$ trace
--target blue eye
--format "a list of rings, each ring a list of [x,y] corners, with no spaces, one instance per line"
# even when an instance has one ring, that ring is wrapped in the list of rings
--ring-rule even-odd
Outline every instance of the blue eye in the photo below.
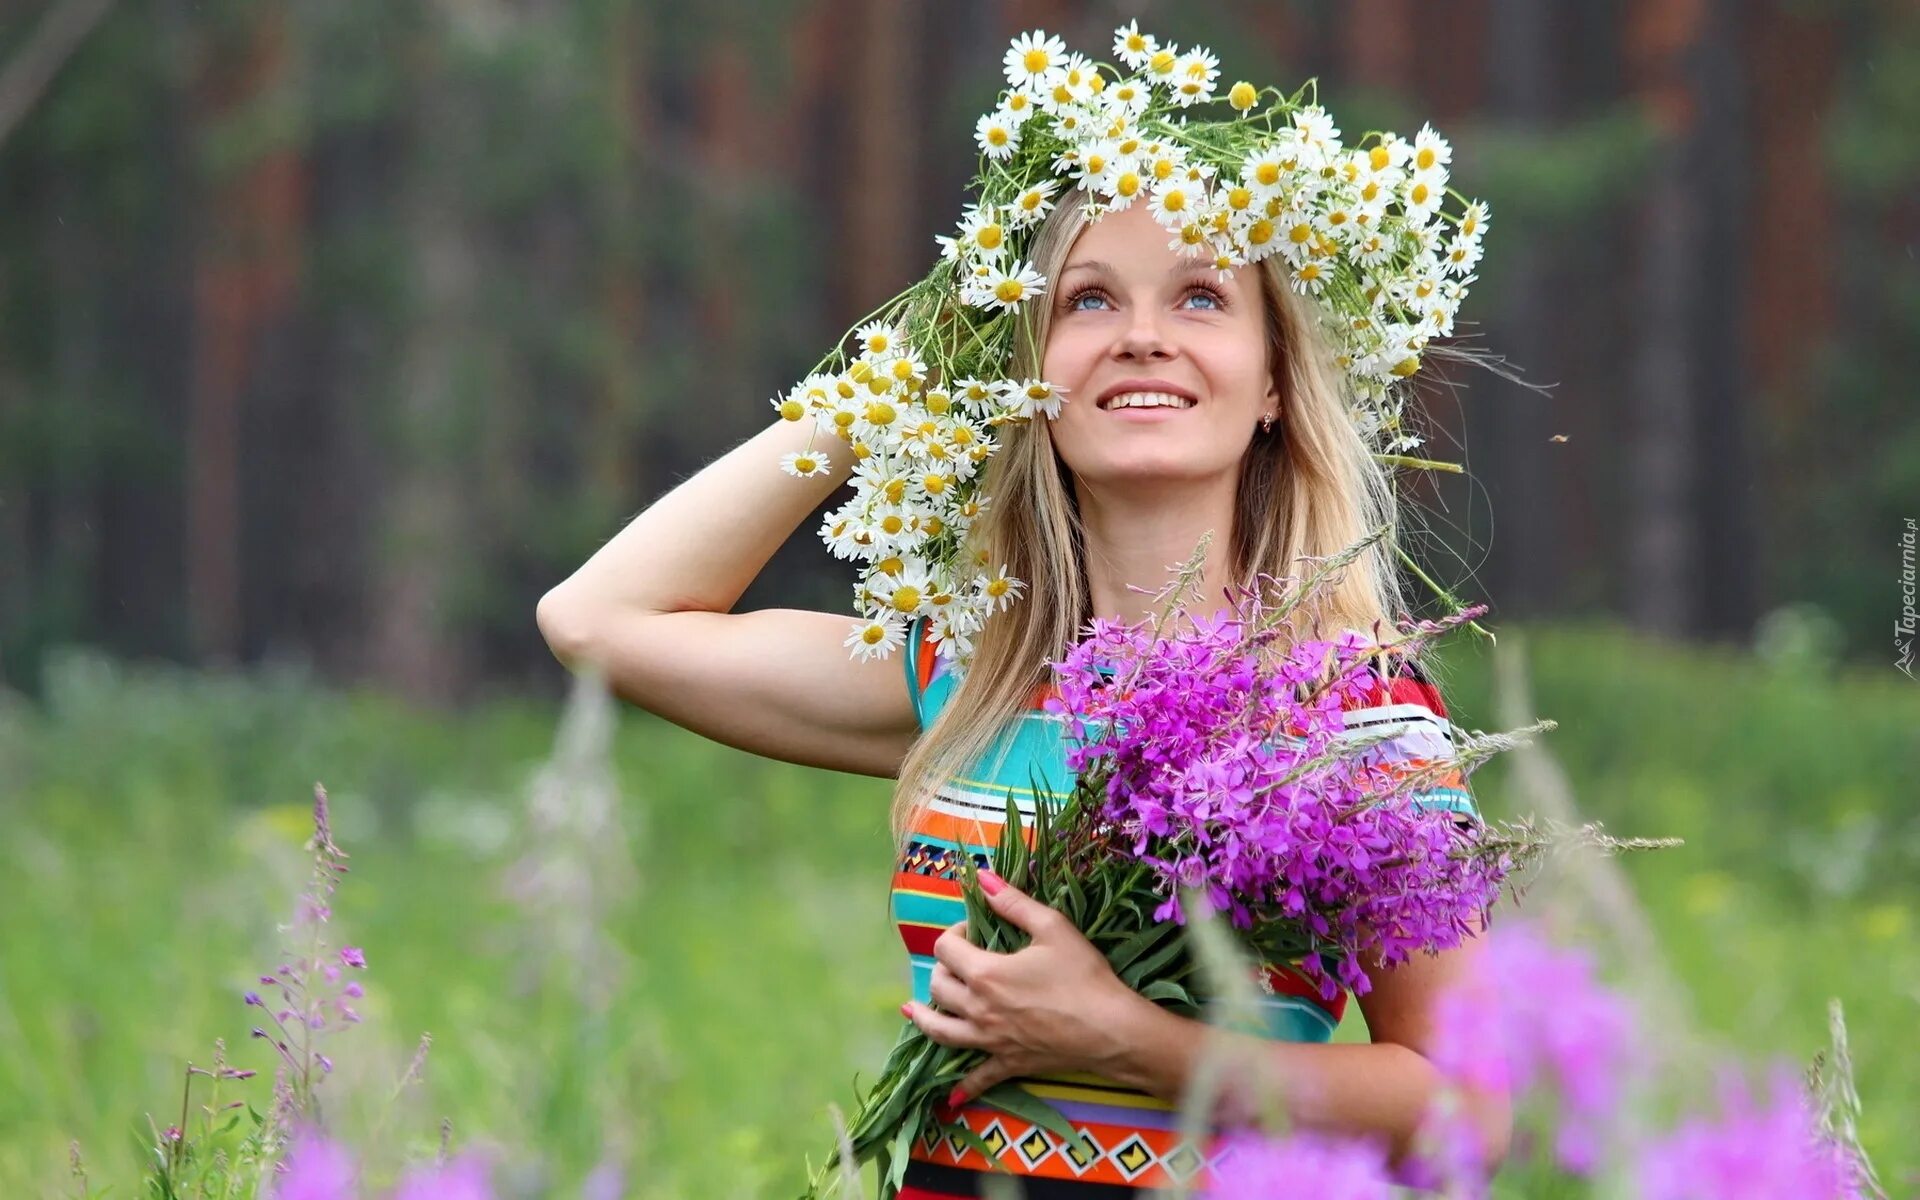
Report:
[[[1197,293],[1213,301],[1211,310],[1216,311],[1224,310],[1226,306],[1225,298],[1218,289],[1205,284],[1195,283],[1188,288],[1187,298]],[[1104,292],[1096,285],[1087,285],[1080,288],[1067,297],[1064,307],[1066,311],[1093,311],[1078,307],[1079,301],[1090,296],[1096,296],[1104,300]]]

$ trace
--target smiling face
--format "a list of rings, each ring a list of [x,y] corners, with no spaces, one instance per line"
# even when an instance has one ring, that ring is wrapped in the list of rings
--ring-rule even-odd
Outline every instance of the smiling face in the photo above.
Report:
[[[1214,479],[1236,474],[1263,415],[1279,416],[1279,396],[1269,361],[1264,305],[1258,267],[1242,266],[1224,284],[1205,259],[1186,257],[1167,247],[1171,236],[1138,201],[1124,210],[1105,214],[1081,231],[1050,291],[1053,308],[1042,376],[1066,390],[1067,401],[1050,424],[1050,436],[1062,460],[1084,485]],[[1187,408],[1106,408],[1100,398],[1118,385],[1127,391],[1172,391],[1192,398]]]

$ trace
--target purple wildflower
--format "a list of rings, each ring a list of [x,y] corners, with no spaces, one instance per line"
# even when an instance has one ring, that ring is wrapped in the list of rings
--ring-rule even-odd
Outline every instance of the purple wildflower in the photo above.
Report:
[[[293,935],[297,945],[272,973],[259,976],[260,984],[279,990],[278,1005],[270,1006],[258,992],[247,991],[245,1002],[269,1012],[274,1030],[255,1029],[253,1033],[275,1047],[285,1069],[295,1111],[309,1111],[314,1087],[334,1067],[331,1058],[319,1052],[320,1039],[338,1031],[329,1015],[348,1025],[360,1019],[345,1000],[365,994],[359,984],[343,984],[340,964],[363,969],[367,963],[360,947],[340,948],[337,957],[327,950],[325,924],[331,919],[330,899],[340,878],[347,873],[347,854],[332,842],[329,806],[324,788],[317,784],[314,793],[314,833],[305,846],[314,855],[309,883],[296,905],[294,922],[281,930]]]
[[[1737,1072],[1724,1074],[1720,1082],[1721,1115],[1716,1119],[1692,1118],[1670,1135],[1646,1147],[1639,1161],[1638,1194],[1645,1200],[1859,1200],[1862,1194],[1857,1167],[1849,1151],[1820,1134],[1812,1103],[1790,1068],[1779,1067],[1772,1073],[1770,1102],[1760,1108]]]
[[[1482,977],[1443,992],[1435,1009],[1436,1042],[1430,1056],[1438,1069],[1453,1082],[1483,1090],[1507,1092],[1517,1101],[1537,1088],[1549,1087],[1559,1103],[1555,1153],[1560,1166],[1582,1175],[1596,1167],[1601,1136],[1616,1107],[1632,1058],[1634,1022],[1625,1000],[1595,979],[1592,957],[1582,949],[1554,947],[1533,922],[1504,923],[1488,940]]]
[[[1154,868],[1164,900],[1152,917],[1186,923],[1177,885],[1201,887],[1209,903],[1241,930],[1287,921],[1336,959],[1331,975],[1314,953],[1300,964],[1328,999],[1343,985],[1362,995],[1371,987],[1360,961],[1364,949],[1391,967],[1415,952],[1448,949],[1472,934],[1510,867],[1504,856],[1471,853],[1474,834],[1459,829],[1451,813],[1426,809],[1395,783],[1390,753],[1378,746],[1350,748],[1343,713],[1372,694],[1368,660],[1379,648],[1357,633],[1293,643],[1282,656],[1272,653],[1258,589],[1246,589],[1231,616],[1187,619],[1193,630],[1155,634],[1150,622],[1127,625],[1101,621],[1055,665],[1058,695],[1047,706],[1066,717],[1068,768],[1085,776],[1097,763],[1110,769],[1100,822],[1118,831],[1118,852]]]
[[[1302,1131],[1277,1139],[1244,1130],[1223,1135],[1217,1143],[1222,1160],[1210,1170],[1210,1184],[1201,1194],[1202,1200],[1261,1200],[1275,1196],[1310,1196],[1318,1200],[1389,1200],[1392,1190],[1384,1151],[1375,1141],[1337,1138]]]
[[[470,1151],[440,1166],[416,1168],[407,1172],[391,1200],[491,1200],[490,1167],[478,1151]]]
[[[347,1150],[312,1127],[303,1127],[294,1134],[289,1152],[280,1167],[281,1174],[273,1192],[274,1200],[355,1200],[355,1164]]]

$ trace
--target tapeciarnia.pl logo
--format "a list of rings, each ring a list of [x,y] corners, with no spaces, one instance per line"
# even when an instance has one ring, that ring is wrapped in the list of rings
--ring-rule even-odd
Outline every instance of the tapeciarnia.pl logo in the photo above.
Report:
[[[1910,678],[1914,678],[1916,628],[1920,623],[1920,615],[1916,615],[1916,519],[1908,516],[1905,520],[1901,537],[1901,560],[1900,587],[1902,598],[1902,606],[1895,627],[1896,667]]]

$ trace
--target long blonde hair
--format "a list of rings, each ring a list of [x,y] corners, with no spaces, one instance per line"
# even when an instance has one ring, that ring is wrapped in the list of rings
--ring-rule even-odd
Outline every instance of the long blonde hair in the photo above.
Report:
[[[1047,419],[1002,426],[1002,446],[984,468],[983,488],[993,499],[972,530],[972,544],[1028,584],[1027,596],[988,620],[975,640],[974,656],[949,701],[903,759],[889,818],[897,845],[903,842],[940,782],[964,771],[987,751],[1002,728],[1027,708],[1032,695],[1093,615],[1084,561],[1085,539],[1070,473],[1055,452]],[[1243,461],[1229,549],[1232,579],[1250,585],[1257,574],[1296,575],[1301,557],[1333,555],[1399,515],[1391,479],[1372,456],[1348,414],[1347,381],[1323,338],[1314,301],[1293,292],[1279,254],[1252,266],[1264,297],[1269,354],[1281,395],[1280,416],[1271,433],[1257,433]],[[1403,608],[1391,531],[1346,568],[1325,595],[1315,614],[1334,628],[1369,630]],[[1056,280],[1085,219],[1082,191],[1070,189],[1036,232],[1030,255],[1036,272]],[[1017,378],[1038,377],[1053,315],[1051,302],[1026,306],[1009,374]]]

